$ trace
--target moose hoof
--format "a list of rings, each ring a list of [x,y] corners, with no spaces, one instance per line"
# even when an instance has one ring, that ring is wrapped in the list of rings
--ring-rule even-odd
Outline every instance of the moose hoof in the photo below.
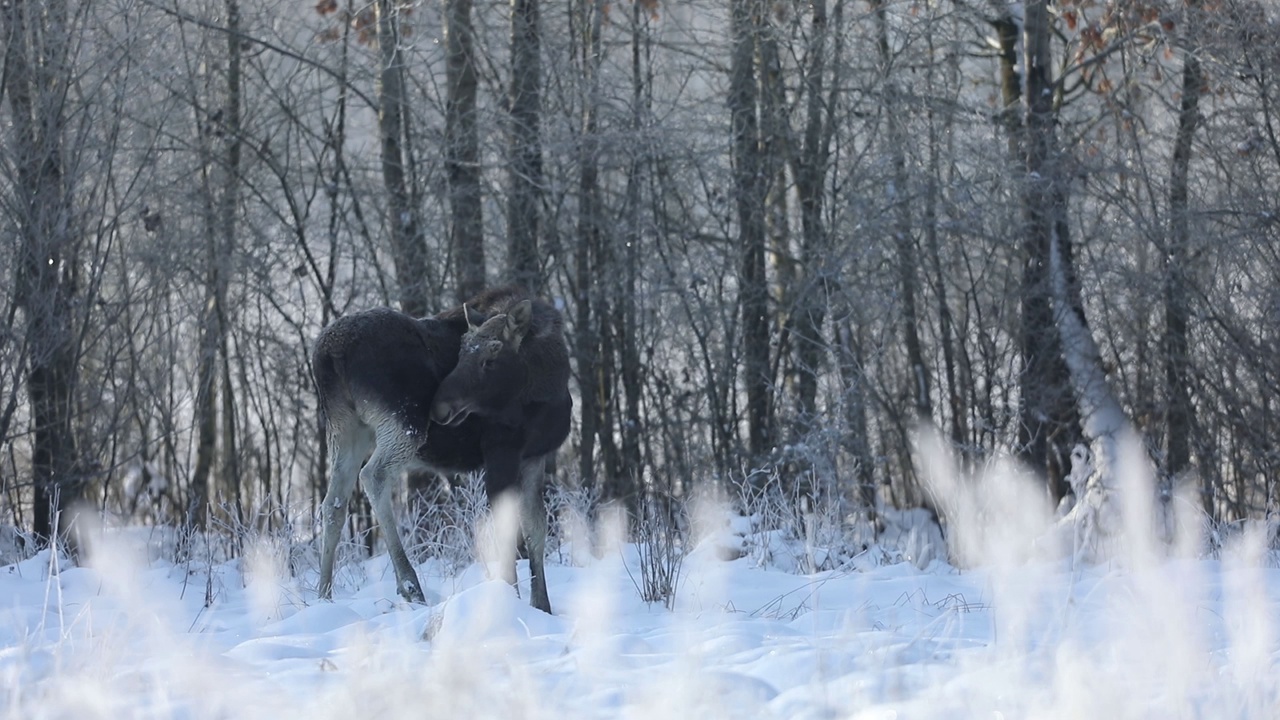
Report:
[[[405,582],[400,586],[399,593],[406,601],[421,604],[425,604],[425,598],[424,594],[416,582]]]

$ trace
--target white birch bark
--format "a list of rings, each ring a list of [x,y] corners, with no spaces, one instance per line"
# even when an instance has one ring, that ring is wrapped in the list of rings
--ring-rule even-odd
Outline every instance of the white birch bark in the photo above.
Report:
[[[1085,323],[1073,307],[1069,293],[1066,267],[1056,227],[1050,238],[1050,278],[1054,315],[1085,435],[1089,443],[1088,453],[1078,447],[1073,454],[1073,470],[1068,479],[1075,495],[1075,505],[1059,519],[1057,530],[1071,539],[1074,556],[1085,562],[1097,562],[1110,559],[1121,549],[1142,551],[1152,536],[1152,519],[1162,528],[1172,527],[1164,516],[1167,505],[1154,503],[1154,472],[1138,435],[1108,382],[1098,347]],[[1156,509],[1162,510],[1160,517],[1152,515]],[[1127,535],[1124,547],[1119,541]]]

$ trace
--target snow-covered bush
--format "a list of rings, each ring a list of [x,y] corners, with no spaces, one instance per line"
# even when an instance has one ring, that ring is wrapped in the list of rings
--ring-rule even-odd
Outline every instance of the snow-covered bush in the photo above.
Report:
[[[719,536],[720,554],[725,557],[746,556],[757,566],[807,574],[843,568],[909,562],[923,569],[935,560],[946,560],[945,544],[936,520],[928,511],[916,509],[901,511],[891,508],[878,508],[873,512],[854,506],[838,492],[811,492],[804,489],[816,487],[816,483],[798,483],[785,480],[776,468],[750,474],[735,482],[737,514],[728,520],[729,531]]]

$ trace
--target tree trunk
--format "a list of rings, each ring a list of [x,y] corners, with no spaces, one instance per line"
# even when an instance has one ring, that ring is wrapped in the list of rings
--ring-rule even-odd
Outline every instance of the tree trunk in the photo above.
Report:
[[[243,128],[243,104],[241,20],[238,0],[226,0],[228,57],[226,120],[226,155],[219,221],[221,235],[219,267],[221,281],[218,286],[217,302],[219,335],[218,340],[222,365],[223,395],[223,431],[222,486],[233,502],[237,520],[242,522],[244,514],[241,471],[237,439],[235,389],[231,379],[232,360],[230,352],[231,309],[228,303],[229,280],[235,275],[234,260],[236,253],[242,170]]]
[[[416,318],[429,314],[428,271],[425,240],[406,177],[406,154],[402,144],[405,133],[404,116],[406,105],[403,63],[399,45],[400,37],[395,0],[375,0],[380,66],[378,92],[379,111],[378,118],[381,152],[381,167],[388,208],[388,224],[402,311]]]
[[[66,534],[79,528],[66,512],[83,497],[85,479],[76,437],[75,410],[80,377],[76,311],[79,304],[80,242],[72,192],[75,179],[67,176],[64,133],[67,123],[67,99],[74,73],[70,63],[70,20],[64,0],[47,0],[34,7],[26,0],[13,0],[0,7],[6,34],[4,85],[12,112],[12,165],[16,172],[14,212],[19,234],[19,270],[14,296],[26,319],[27,366],[26,381],[32,436],[33,533],[43,541],[51,541],[56,530],[76,548],[76,536]]]
[[[1029,253],[1024,280],[1024,303],[1030,298],[1050,306],[1048,323],[1033,313],[1031,328],[1024,328],[1024,340],[1029,337],[1038,342],[1056,337],[1057,358],[1066,368],[1083,435],[1093,450],[1094,470],[1085,483],[1076,485],[1077,503],[1067,522],[1075,525],[1084,544],[1078,549],[1091,559],[1101,559],[1113,551],[1113,541],[1123,526],[1119,509],[1122,443],[1134,441],[1132,425],[1108,382],[1098,347],[1087,325],[1068,238],[1066,214],[1068,177],[1062,167],[1062,153],[1056,135],[1056,110],[1050,66],[1051,21],[1046,0],[1036,0],[1025,7],[1024,66],[1027,71],[1027,93],[1025,99],[1024,140],[1026,179],[1025,213]],[[1042,345],[1024,345],[1024,351],[1043,354],[1047,348]],[[1051,402],[1047,409],[1057,409],[1058,397],[1040,398]],[[1028,391],[1028,378],[1024,377],[1024,392]]]
[[[956,351],[955,347],[958,341],[947,290],[949,275],[944,266],[940,235],[940,219],[938,210],[940,187],[944,182],[943,138],[954,138],[954,113],[948,112],[940,122],[934,105],[930,104],[927,114],[929,133],[929,170],[926,183],[923,224],[937,300],[939,342],[942,352],[951,445],[964,456],[968,434],[967,411],[964,401],[965,394],[958,386]],[[928,83],[930,96],[941,96],[934,85],[934,74],[938,67],[934,38],[931,34],[928,39],[930,51]],[[950,70],[949,87],[958,87],[958,63],[946,63]],[[946,147],[950,152],[954,156],[954,147]]]
[[[206,256],[206,299],[201,318],[197,360],[195,413],[197,434],[196,466],[192,474],[186,521],[188,527],[203,529],[207,520],[211,498],[216,495],[213,479],[218,478],[217,486],[232,496],[239,483],[239,470],[234,437],[234,418],[225,416],[234,410],[233,390],[227,374],[229,363],[227,335],[229,331],[228,290],[234,270],[242,147],[242,48],[238,0],[226,0],[224,7],[227,13],[227,68],[225,92],[214,93],[215,103],[209,108],[197,108],[196,126],[205,160],[202,175],[204,197]],[[223,369],[223,454],[220,472],[215,472],[215,458],[218,446],[218,396],[219,362]]]
[[[510,279],[535,293],[541,292],[543,283],[538,245],[543,162],[540,142],[541,82],[539,0],[511,0],[511,83],[509,99],[510,118],[509,187],[507,214]]]
[[[1073,483],[1077,497],[1075,506],[1062,522],[1071,532],[1077,554],[1086,561],[1103,561],[1115,555],[1117,540],[1126,527],[1120,503],[1139,498],[1135,493],[1126,494],[1121,479],[1124,472],[1137,482],[1150,473],[1150,469],[1133,464],[1134,455],[1142,451],[1141,442],[1108,382],[1099,351],[1071,289],[1070,259],[1055,226],[1050,242],[1050,272],[1055,318],[1086,439],[1092,451],[1093,471],[1088,477]],[[1157,518],[1165,528],[1172,527],[1157,509]],[[1133,528],[1142,533],[1144,528]]]
[[[874,478],[874,461],[869,440],[867,416],[866,381],[861,340],[858,335],[856,321],[846,309],[837,324],[836,341],[839,374],[844,391],[842,402],[844,417],[847,448],[854,462],[853,475],[856,479],[854,498],[860,508],[874,524],[878,524],[878,494]]]
[[[459,300],[464,301],[481,292],[486,284],[483,239],[482,205],[477,114],[477,63],[471,14],[473,0],[445,0],[445,15],[447,90],[445,144],[445,160],[450,202],[450,244],[454,256]]]
[[[622,281],[614,302],[615,325],[618,342],[618,376],[621,388],[620,447],[620,474],[615,480],[617,492],[633,518],[639,518],[643,499],[642,414],[641,403],[643,379],[637,309],[638,267],[642,261],[640,247],[644,235],[641,231],[642,216],[640,204],[644,170],[647,160],[641,147],[633,147],[627,169],[625,195],[627,227],[620,268]],[[646,99],[647,80],[642,59],[644,11],[642,2],[632,5],[631,66],[632,85],[631,132],[634,138],[642,137],[644,120],[647,116]]]
[[[1055,504],[1069,489],[1066,482],[1068,455],[1079,438],[1069,382],[1070,371],[1064,361],[1062,340],[1055,322],[1049,269],[1052,239],[1056,236],[1065,257],[1071,253],[1065,235],[1066,179],[1062,177],[1055,128],[1057,111],[1055,89],[1051,75],[1049,14],[1045,0],[1036,0],[1026,5],[1023,64],[1027,76],[1023,118],[1018,137],[1025,178],[1023,182],[1022,303],[1020,343],[1023,358],[1019,435],[1020,455],[1029,466],[1046,471],[1050,495]],[[1003,75],[1015,79],[1017,74],[1010,71]],[[1069,262],[1063,268],[1070,274]]]
[[[600,200],[598,118],[600,101],[599,71],[603,58],[601,34],[604,12],[604,0],[581,0],[582,29],[581,60],[584,88],[583,108],[577,152],[578,156],[578,201],[577,236],[574,254],[574,286],[576,305],[574,340],[581,404],[579,463],[580,482],[587,488],[594,487],[596,482],[595,455],[597,437],[600,431],[599,368],[601,361],[595,315],[597,311],[593,302],[599,282],[595,260],[602,233],[602,204]]]
[[[804,88],[806,115],[799,152],[793,155],[793,168],[801,222],[800,266],[802,274],[790,322],[792,342],[794,348],[795,404],[794,433],[798,442],[820,426],[817,401],[818,381],[828,347],[822,332],[829,296],[836,283],[831,282],[830,241],[823,217],[831,141],[834,128],[831,111],[837,100],[840,84],[834,83],[828,98],[826,84],[828,41],[832,35],[826,0],[816,0],[809,6],[812,16],[810,37],[805,56],[807,61],[801,83]],[[833,13],[837,29],[843,14],[843,0],[837,0]],[[837,60],[841,54],[841,37],[837,31],[832,53]]]
[[[1181,100],[1172,164],[1169,203],[1170,227],[1163,279],[1165,314],[1164,340],[1165,350],[1164,364],[1167,398],[1166,420],[1167,424],[1166,471],[1175,478],[1191,468],[1191,433],[1195,423],[1190,391],[1191,380],[1189,331],[1191,290],[1187,279],[1188,247],[1190,242],[1188,177],[1193,142],[1200,120],[1198,108],[1205,82],[1199,61],[1194,52],[1187,52],[1184,59]],[[1212,486],[1202,488],[1202,501],[1205,512],[1216,519]]]
[[[923,355],[916,302],[919,291],[918,264],[915,238],[913,238],[909,187],[911,183],[907,165],[905,128],[897,84],[892,80],[893,62],[885,0],[874,0],[877,34],[877,43],[881,66],[884,117],[887,122],[889,151],[893,170],[889,199],[894,209],[891,231],[897,256],[897,273],[902,306],[902,326],[905,349],[907,353],[909,395],[912,399],[916,423],[933,421],[929,371]]]
[[[758,79],[760,171],[765,188],[764,218],[766,241],[766,269],[771,298],[779,309],[793,306],[799,270],[791,247],[787,167],[788,162],[794,151],[791,135],[788,103],[777,31],[762,9],[756,27],[756,74]],[[779,379],[776,371],[770,371],[767,382],[774,386]],[[786,334],[779,334],[779,346],[781,350],[788,341]]]
[[[756,80],[756,50],[762,11],[759,0],[731,0],[731,60],[728,104],[731,111],[734,189],[741,257],[739,290],[742,319],[743,378],[747,397],[748,450],[753,462],[762,459],[773,445],[770,405],[768,292],[765,257],[766,230],[765,203],[769,177],[765,177],[757,115],[759,105]]]
[[[196,445],[196,463],[191,477],[186,512],[185,524],[187,528],[201,530],[205,529],[209,511],[211,483],[216,448],[217,424],[216,407],[218,340],[221,333],[218,323],[217,301],[215,288],[220,282],[212,264],[213,249],[210,234],[206,233],[209,240],[207,249],[209,266],[206,277],[206,291],[209,295],[202,312],[199,339],[197,348],[196,391],[194,413],[197,436]]]

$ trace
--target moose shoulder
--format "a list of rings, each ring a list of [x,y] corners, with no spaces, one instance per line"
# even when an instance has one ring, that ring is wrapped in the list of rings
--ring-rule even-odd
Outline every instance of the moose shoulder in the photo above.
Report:
[[[572,403],[568,390],[569,366],[562,319],[554,307],[515,288],[499,288],[431,318],[416,319],[385,308],[342,317],[323,330],[313,352],[313,370],[333,459],[328,491],[322,506],[323,537],[319,594],[331,596],[334,555],[357,476],[371,500],[378,523],[383,530],[401,594],[409,600],[423,601],[421,586],[400,541],[391,505],[391,486],[417,465],[448,474],[483,469],[490,503],[511,492],[519,500],[521,524],[532,573],[531,604],[550,613],[544,573],[546,513],[543,497],[545,462],[568,436]],[[506,580],[515,583],[514,565],[502,568]]]

